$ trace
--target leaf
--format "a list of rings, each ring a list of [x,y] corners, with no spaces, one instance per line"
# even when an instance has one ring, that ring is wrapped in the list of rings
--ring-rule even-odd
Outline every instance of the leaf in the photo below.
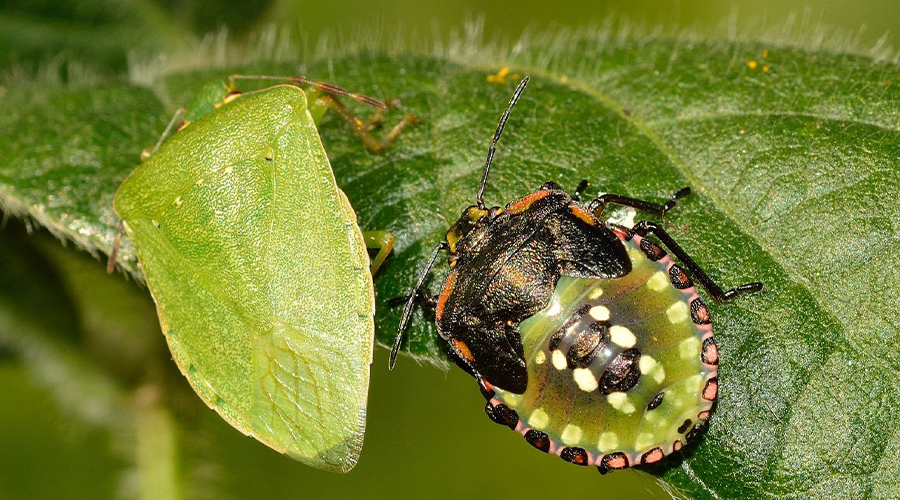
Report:
[[[26,2],[5,2],[0,8],[0,68],[34,71],[41,62],[59,65],[72,61],[77,63],[89,59],[91,67],[104,73],[122,73],[127,69],[129,49],[147,53],[165,48],[168,40],[178,35],[177,27],[154,3],[147,0],[98,1],[86,0],[62,0],[56,1],[38,0]]]
[[[485,196],[488,203],[503,204],[551,179],[571,189],[584,177],[598,190],[660,200],[685,184],[695,190],[665,221],[672,234],[722,285],[761,279],[767,290],[729,303],[710,305],[722,357],[720,398],[708,432],[697,448],[654,472],[670,485],[696,498],[825,497],[881,498],[900,495],[900,457],[891,445],[900,434],[900,398],[898,332],[900,272],[891,257],[900,237],[897,175],[900,68],[895,63],[869,56],[778,44],[620,37],[591,31],[573,35],[540,37],[518,44],[514,53],[459,44],[442,55],[349,55],[303,67],[305,74],[372,95],[397,98],[423,121],[384,156],[369,156],[337,119],[327,119],[320,131],[338,181],[351,200],[363,229],[389,229],[398,236],[396,251],[376,277],[378,342],[390,343],[399,313],[384,306],[387,299],[403,293],[413,282],[426,254],[474,196],[488,141],[515,82],[488,81],[504,64],[534,77],[506,129]],[[435,355],[441,349],[428,316],[417,312],[406,349],[418,355]],[[35,151],[0,156],[4,203],[27,206],[12,163],[36,155]],[[172,102],[182,102],[211,75],[173,75],[165,82]],[[22,131],[3,127],[4,144],[21,141]],[[112,222],[97,219],[92,230],[112,235]],[[259,65],[251,70],[293,72],[297,67]],[[440,266],[427,284],[436,291],[446,267]],[[159,127],[166,113],[154,117]],[[37,108],[52,117],[52,108]]]
[[[130,418],[127,396],[118,383],[94,363],[82,355],[78,327],[78,315],[70,295],[60,286],[61,275],[50,260],[43,256],[31,238],[26,238],[21,230],[6,228],[0,241],[0,344],[18,355],[34,377],[49,389],[59,405],[70,414],[91,425],[108,429],[118,433],[120,438],[129,432]]]
[[[0,97],[0,104],[6,112],[0,119],[0,135],[5,139],[0,146],[0,206],[13,215],[26,216],[92,253],[110,253],[117,231],[118,219],[112,208],[113,195],[122,181],[137,165],[143,148],[154,143],[166,121],[162,106],[151,92],[121,83],[87,87],[14,88]],[[136,261],[127,243],[121,251],[120,265],[134,272]]]
[[[109,469],[105,474],[89,471],[94,479],[103,478],[98,487],[111,487],[109,476],[138,474],[128,482],[142,492],[142,498],[174,498],[179,488],[176,430],[171,413],[162,403],[183,410],[187,385],[170,363],[170,356],[163,345],[155,312],[150,297],[120,277],[110,275],[89,256],[64,249],[45,232],[28,236],[19,223],[4,229],[0,245],[0,346],[17,355],[30,376],[45,387],[36,394],[26,386],[8,384],[3,396],[14,398],[6,403],[18,408],[15,399],[23,389],[30,398],[52,396],[56,405],[41,410],[39,419],[63,420],[66,433],[93,433],[104,430],[102,447],[115,456],[117,463],[106,460]],[[55,439],[52,431],[47,437],[50,454],[66,453],[73,444]],[[191,411],[180,411],[178,422],[189,428],[195,421]],[[59,486],[58,481],[34,477],[43,490]],[[43,457],[52,472],[61,470],[53,458]],[[20,457],[28,464],[33,454],[29,453]],[[54,473],[54,478],[65,478],[67,474]],[[166,387],[164,399],[158,387]],[[6,477],[16,477],[13,472],[6,471]],[[31,431],[32,425],[18,425]],[[188,401],[200,405],[192,396]]]
[[[3,390],[4,403],[0,408],[0,424],[5,431],[0,456],[4,464],[0,477],[5,497],[22,500],[58,497],[61,492],[76,492],[90,498],[115,498],[119,470],[128,465],[110,451],[108,435],[72,419],[61,420],[55,402],[44,388],[36,384],[26,369],[14,362],[0,362],[0,386]]]

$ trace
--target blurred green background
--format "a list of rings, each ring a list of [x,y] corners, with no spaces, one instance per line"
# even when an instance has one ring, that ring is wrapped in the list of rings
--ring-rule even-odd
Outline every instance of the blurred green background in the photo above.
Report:
[[[345,477],[317,471],[281,456],[233,430],[195,398],[165,352],[148,294],[120,276],[105,276],[102,264],[69,248],[65,250],[42,230],[28,236],[22,225],[12,220],[0,233],[0,287],[0,329],[0,389],[0,499],[87,498],[126,498],[138,496],[141,482],[129,447],[136,443],[150,451],[171,445],[182,448],[176,466],[189,474],[191,498],[339,498],[485,497],[500,494],[524,498],[546,498],[562,494],[595,498],[665,498],[669,496],[643,473],[617,473],[604,477],[530,450],[519,438],[489,422],[482,412],[483,401],[471,379],[454,369],[446,373],[402,358],[395,372],[386,371],[386,351],[376,350],[366,442],[358,467]],[[831,0],[812,3],[795,0],[712,1],[630,0],[551,2],[529,0],[481,2],[471,0],[370,2],[359,0],[250,2],[203,0],[143,2],[69,2],[0,0],[0,61],[7,76],[53,60],[57,54],[76,55],[88,65],[115,73],[128,64],[126,48],[176,50],[179,43],[199,40],[203,34],[227,26],[236,40],[270,24],[289,26],[312,43],[326,34],[333,39],[350,40],[359,32],[382,29],[382,38],[399,37],[445,36],[475,18],[483,22],[485,37],[515,37],[529,29],[584,26],[617,15],[647,27],[662,26],[674,32],[685,27],[708,36],[773,37],[786,25],[808,35],[824,24],[834,35],[858,42],[860,47],[874,46],[886,32],[900,32],[900,11],[895,0]],[[80,380],[69,387],[56,382],[75,373],[98,391],[115,390],[90,381],[93,363],[119,375],[123,387],[140,386],[137,375],[128,371],[128,362],[152,357],[162,360],[154,367],[170,395],[133,393],[146,429],[161,430],[150,437],[130,435],[115,418],[115,408],[80,392]],[[98,291],[82,302],[43,295],[47,307],[35,302],[15,308],[30,297],[9,285],[26,281],[40,285],[91,283]],[[171,32],[165,43],[117,27],[118,20],[135,14]],[[157,411],[157,400],[176,401],[179,416],[190,420],[176,424]],[[17,344],[15,332],[30,328],[46,333]],[[157,438],[178,425],[176,444]],[[126,322],[132,329],[118,338],[109,331]],[[103,324],[110,310],[130,318]],[[78,25],[78,30],[57,34],[54,25]],[[75,371],[57,372],[48,359]],[[27,317],[29,307],[44,318]],[[98,50],[96,39],[110,40]]]

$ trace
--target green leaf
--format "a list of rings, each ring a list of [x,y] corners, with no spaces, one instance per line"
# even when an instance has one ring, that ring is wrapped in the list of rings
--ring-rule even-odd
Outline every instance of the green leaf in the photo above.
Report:
[[[655,471],[666,483],[696,498],[788,496],[876,498],[900,495],[900,457],[890,445],[900,434],[899,329],[900,273],[891,256],[900,239],[897,175],[900,66],[877,57],[798,47],[787,44],[629,38],[590,32],[577,35],[539,38],[517,45],[514,53],[455,44],[444,55],[348,55],[302,67],[304,74],[376,96],[397,98],[424,123],[404,134],[386,155],[372,157],[334,116],[319,129],[337,178],[356,210],[362,229],[389,229],[399,237],[395,252],[376,277],[379,304],[377,330],[379,343],[390,343],[399,313],[384,306],[387,299],[403,293],[413,282],[426,254],[474,196],[489,138],[515,82],[488,81],[504,65],[534,78],[507,127],[485,195],[489,203],[501,205],[552,180],[572,189],[584,177],[598,190],[660,200],[685,184],[696,192],[666,219],[668,229],[717,281],[727,286],[760,278],[767,290],[729,303],[710,305],[722,357],[720,398],[708,432],[697,448]],[[30,135],[3,117],[0,200],[34,213],[61,185],[44,188],[21,167],[59,157],[42,153],[35,144],[67,143],[74,157],[80,136],[68,130],[32,139],[32,147],[8,151]],[[119,103],[103,100],[118,112],[104,114],[99,106],[84,109],[116,130],[141,128],[131,138],[132,159],[154,136],[143,127],[160,129],[168,114],[158,109],[145,117],[135,99]],[[417,312],[406,349],[416,354],[441,359],[431,320]],[[106,250],[115,226],[102,203],[92,203],[82,216],[95,246]],[[165,83],[171,102],[182,103],[212,75],[173,74]],[[51,106],[19,107],[18,100],[7,101],[24,125],[26,108],[58,123],[64,118]],[[42,220],[67,236],[83,238],[59,217],[49,214]],[[83,191],[110,201],[115,182]],[[447,266],[437,267],[427,285],[436,292]],[[259,65],[252,71],[291,73],[297,68]],[[87,120],[82,112],[65,117],[72,126]],[[89,103],[90,88],[70,93]],[[104,142],[101,133],[83,143]]]
[[[0,106],[6,111],[0,119],[0,137],[4,138],[0,148],[0,207],[11,214],[25,216],[92,253],[110,253],[117,231],[118,220],[112,208],[113,194],[122,181],[139,163],[141,149],[154,143],[167,119],[158,99],[148,90],[121,84],[87,87],[24,87],[12,89],[0,97]],[[135,271],[136,259],[126,243],[119,263],[128,270]]]
[[[45,388],[36,384],[26,369],[14,362],[0,362],[0,387],[3,391],[3,403],[0,407],[0,425],[4,430],[3,446],[0,446],[0,459],[4,464],[0,477],[0,482],[5,496],[21,500],[30,499],[56,498],[63,492],[77,492],[87,498],[115,498],[119,471],[128,465],[110,451],[108,434],[77,421],[61,418],[54,400]]]
[[[49,389],[60,407],[87,424],[112,430],[121,437],[129,432],[131,416],[126,394],[121,386],[91,360],[82,355],[80,332],[77,327],[78,315],[71,296],[59,285],[62,277],[51,261],[42,255],[33,238],[27,238],[19,228],[6,228],[0,241],[0,345],[17,354],[36,380]]]
[[[129,51],[134,50],[147,53],[165,48],[168,40],[178,36],[178,27],[155,3],[147,0],[58,0],[38,0],[25,2],[0,2],[0,68],[14,68],[32,71],[39,68],[35,64],[46,63],[61,65],[69,61],[81,62],[90,61],[91,68],[106,73],[122,73],[127,69]]]

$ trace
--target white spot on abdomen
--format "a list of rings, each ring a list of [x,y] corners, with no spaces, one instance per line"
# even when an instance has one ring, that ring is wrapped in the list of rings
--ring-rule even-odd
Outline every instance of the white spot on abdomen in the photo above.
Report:
[[[688,316],[688,307],[686,303],[680,301],[675,303],[666,310],[666,313],[671,323],[675,324],[687,320]]]
[[[567,366],[567,362],[564,354],[559,350],[555,350],[552,354],[552,363],[554,367],[558,370],[564,370]]]
[[[599,383],[590,369],[586,368],[576,368],[573,372],[573,376],[574,380],[581,390],[587,392],[594,392],[598,387]]]
[[[627,328],[620,325],[614,325],[609,329],[610,337],[612,342],[624,348],[632,348],[636,343],[636,336]]]
[[[608,321],[610,314],[609,309],[601,305],[596,305],[598,306],[591,307],[589,311],[589,315],[596,321]]]
[[[572,446],[578,444],[581,440],[583,432],[581,428],[572,424],[568,424],[564,429],[561,435],[561,441],[568,446]]]

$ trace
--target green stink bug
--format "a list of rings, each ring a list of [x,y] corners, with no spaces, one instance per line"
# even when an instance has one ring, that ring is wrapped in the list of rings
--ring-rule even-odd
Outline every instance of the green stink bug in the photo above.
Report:
[[[371,274],[389,253],[394,237],[386,232],[361,233],[354,211],[336,182],[316,128],[315,116],[321,117],[325,107],[337,110],[363,138],[367,130],[333,96],[313,100],[298,86],[283,84],[240,95],[218,81],[206,87],[183,114],[187,118],[178,131],[161,143],[120,186],[113,203],[135,248],[174,359],[199,396],[235,428],[304,463],[327,470],[345,472],[354,466],[362,444],[374,333],[374,292]],[[407,116],[381,143],[369,137],[368,145],[388,145],[412,118]],[[367,246],[381,248],[370,268]],[[315,84],[316,91],[347,93],[326,85]],[[302,79],[291,79],[296,83],[312,83]]]

